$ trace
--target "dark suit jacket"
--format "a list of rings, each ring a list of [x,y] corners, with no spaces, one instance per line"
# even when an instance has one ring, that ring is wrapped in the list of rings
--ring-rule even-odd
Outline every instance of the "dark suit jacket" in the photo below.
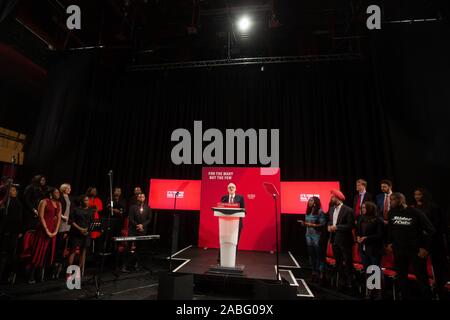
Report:
[[[129,236],[140,236],[147,235],[147,230],[152,218],[152,214],[151,209],[144,203],[142,215],[140,212],[140,205],[133,205],[130,207],[128,216],[129,222]],[[135,225],[142,224],[144,229],[144,232],[138,232]]]
[[[364,195],[362,202],[363,203],[367,202],[368,201],[372,201],[373,198],[371,194],[367,192]],[[359,196],[359,193],[355,195],[353,201],[353,208],[355,215],[356,213],[356,208]]]
[[[343,204],[340,210],[338,218],[336,225],[337,229],[336,232],[332,232],[330,235],[330,239],[331,243],[341,246],[347,246],[351,247],[353,244],[353,235],[352,231],[355,223],[355,219],[353,209]],[[333,219],[335,208],[334,206],[329,209],[329,220],[328,224],[329,226],[333,225]]]
[[[235,194],[234,198],[234,202],[240,204],[240,208],[245,208],[244,197],[240,195],[236,194]],[[229,199],[229,195],[227,194],[221,198],[221,202],[226,203],[228,203]]]
[[[383,215],[384,205],[385,193],[381,193],[376,196],[376,200],[375,200],[378,210],[379,216],[383,218],[384,218]]]
[[[244,197],[240,195],[236,194],[235,193],[234,199],[234,203],[239,203],[240,207],[241,208],[245,208]],[[228,203],[229,199],[229,194],[222,196],[221,201],[223,203]],[[239,240],[242,228],[243,228],[243,223],[242,218],[240,218],[239,223],[239,235],[238,240]]]
[[[370,221],[365,220],[366,226],[364,232],[362,227],[364,220],[363,216],[359,217],[356,229],[356,235],[361,237],[366,236],[367,238],[364,242],[365,250],[368,255],[373,256],[379,256],[383,255],[384,251],[384,244],[383,240],[384,232],[384,226],[383,219],[378,217]]]

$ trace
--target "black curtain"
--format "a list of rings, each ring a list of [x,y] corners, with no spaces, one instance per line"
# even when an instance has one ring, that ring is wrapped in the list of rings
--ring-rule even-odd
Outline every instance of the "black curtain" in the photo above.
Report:
[[[355,179],[365,176],[373,186],[382,177],[393,177],[388,124],[376,90],[377,86],[369,65],[362,61],[332,62],[284,65],[267,65],[262,72],[260,66],[247,66],[143,72],[128,72],[107,67],[98,53],[65,57],[50,74],[50,88],[28,155],[28,164],[32,171],[46,173],[53,184],[69,180],[78,192],[84,191],[89,185],[95,184],[105,193],[107,171],[113,168],[117,183],[129,191],[134,184],[148,185],[148,178],[201,178],[201,165],[173,165],[170,156],[173,145],[170,140],[171,132],[178,128],[186,128],[193,132],[193,120],[203,120],[203,129],[212,128],[224,129],[229,128],[280,128],[280,163],[282,180],[339,180],[348,195],[353,193]]]
[[[134,185],[148,186],[148,178],[201,178],[201,165],[173,165],[170,156],[173,145],[170,140],[172,131],[178,128],[185,128],[193,132],[193,120],[203,120],[203,129],[252,128],[280,129],[280,165],[282,181],[311,180],[339,180],[348,197],[352,197],[355,179],[365,177],[375,192],[378,180],[384,177],[394,177],[388,122],[380,102],[376,83],[371,66],[367,61],[351,61],[282,65],[266,65],[263,72],[260,66],[247,66],[142,72],[126,72],[123,68],[113,67],[99,51],[59,57],[49,75],[48,93],[27,156],[27,167],[30,175],[40,172],[47,175],[51,184],[58,185],[66,180],[72,184],[75,193],[84,192],[89,185],[96,185],[103,197],[107,196],[107,171],[113,168],[115,180],[114,184],[122,186],[128,196]],[[282,220],[283,238],[282,249],[304,254],[304,245],[295,216],[284,216]],[[179,246],[197,243],[198,213],[184,213],[180,227]],[[159,218],[156,232],[162,235],[162,242],[168,247],[171,223],[170,216],[162,214]]]
[[[8,17],[14,9],[17,4],[20,1],[18,0],[0,0],[0,23]]]
[[[450,180],[450,130],[449,126],[450,112],[450,91],[447,86],[450,72],[450,42],[445,39],[450,39],[450,27],[449,20],[439,23],[425,23],[390,25],[384,25],[381,31],[373,33],[371,44],[375,75],[379,80],[380,95],[387,119],[389,139],[392,147],[392,168],[395,173],[394,190],[404,192],[410,200],[415,187],[424,187],[430,190],[439,204],[449,210],[447,185]]]

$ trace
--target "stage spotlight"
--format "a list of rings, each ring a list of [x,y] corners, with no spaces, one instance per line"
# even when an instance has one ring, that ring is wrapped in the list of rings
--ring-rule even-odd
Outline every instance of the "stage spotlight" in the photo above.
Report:
[[[247,16],[242,16],[237,22],[237,24],[239,31],[244,32],[248,31],[252,24],[250,18]]]

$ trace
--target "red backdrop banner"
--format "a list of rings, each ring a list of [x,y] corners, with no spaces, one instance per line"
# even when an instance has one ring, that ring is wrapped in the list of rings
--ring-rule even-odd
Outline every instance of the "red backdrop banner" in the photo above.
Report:
[[[331,195],[330,192],[333,189],[340,189],[339,181],[331,181],[329,182],[281,182],[282,201],[281,210],[282,214],[305,214],[307,206],[308,199],[313,196],[317,196],[320,198],[323,210],[327,212]]]
[[[225,167],[207,167],[202,169],[201,200],[200,224],[199,233],[199,247],[219,248],[219,227],[218,218],[214,216],[211,208],[216,206],[223,196],[228,194],[227,189],[228,184],[232,182],[237,186],[236,194],[244,196],[246,212],[246,216],[243,220],[243,227],[239,244],[239,249],[244,250],[271,251],[275,250],[276,246],[275,235],[275,207],[273,198],[265,191],[263,183],[266,182],[272,183],[280,192],[280,172],[279,168],[247,168]],[[279,199],[278,204],[278,213],[281,213],[281,204]]]
[[[177,197],[176,208],[178,210],[200,210],[200,204],[201,180],[177,180],[155,179],[150,179],[149,198],[149,204],[152,209],[166,209],[173,210],[174,206],[174,199],[176,192],[180,192]]]

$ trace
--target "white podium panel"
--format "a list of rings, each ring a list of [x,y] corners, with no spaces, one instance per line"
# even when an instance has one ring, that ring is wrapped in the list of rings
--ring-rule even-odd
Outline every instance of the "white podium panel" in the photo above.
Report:
[[[240,219],[239,217],[219,217],[220,251],[220,262],[221,266],[228,267],[235,267],[236,255],[236,249],[238,242],[239,223]]]
[[[235,268],[236,264],[236,251],[238,243],[239,228],[240,218],[245,217],[245,209],[241,208],[213,208],[214,216],[217,216],[219,219],[219,229],[220,251],[220,266],[230,268]]]

